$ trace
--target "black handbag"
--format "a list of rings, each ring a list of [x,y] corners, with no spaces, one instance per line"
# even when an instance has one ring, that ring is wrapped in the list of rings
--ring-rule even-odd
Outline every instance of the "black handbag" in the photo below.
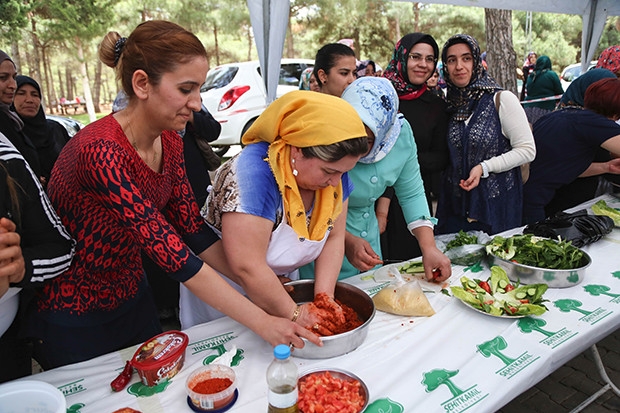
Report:
[[[522,233],[532,234],[543,237],[556,239],[559,237],[563,240],[571,241],[572,245],[578,248],[597,241],[607,234],[611,232],[614,226],[614,221],[608,216],[588,215],[587,210],[583,209],[573,213],[567,213],[561,212],[544,220],[526,226]]]

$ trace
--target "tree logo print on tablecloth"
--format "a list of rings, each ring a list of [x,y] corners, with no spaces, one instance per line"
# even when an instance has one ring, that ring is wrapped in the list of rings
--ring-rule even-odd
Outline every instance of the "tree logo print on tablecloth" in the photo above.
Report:
[[[613,277],[618,278],[620,279],[620,271],[615,271],[611,273]]]
[[[575,311],[584,315],[579,320],[593,325],[608,316],[613,312],[600,307],[592,311],[588,311],[580,308],[584,303],[574,299],[561,299],[554,302],[554,304],[560,311],[564,312],[568,312]]]
[[[392,400],[388,398],[382,398],[374,401],[370,404],[367,407],[364,411],[364,413],[404,413],[404,407],[399,403]]]
[[[426,386],[426,392],[431,392],[437,390],[441,385],[445,385],[453,396],[440,404],[446,412],[452,412],[456,413],[463,412],[472,407],[488,396],[477,389],[477,385],[473,385],[465,390],[461,390],[452,380],[459,372],[459,370],[452,371],[444,369],[436,369],[423,374],[423,379],[421,383]]]
[[[511,378],[539,358],[539,356],[534,356],[526,352],[523,353],[515,358],[512,358],[504,354],[502,351],[507,349],[508,345],[504,338],[501,335],[494,338],[477,346],[478,350],[484,357],[489,358],[493,356],[503,362],[504,366],[497,371],[495,373],[503,377]]]
[[[137,382],[133,384],[128,387],[127,392],[137,397],[148,397],[156,394],[161,393],[166,390],[171,381],[166,379],[154,386],[147,386],[141,382]]]
[[[565,342],[579,333],[563,328],[556,332],[551,332],[541,328],[548,324],[543,319],[530,317],[525,317],[517,321],[517,325],[521,332],[527,334],[535,332],[539,333],[546,337],[539,342],[550,347],[554,348]]]
[[[469,272],[475,273],[482,272],[484,269],[480,262],[478,262],[476,263],[471,265],[464,268],[464,272],[471,271]]]
[[[67,406],[66,413],[81,413],[81,408],[85,407],[85,404],[83,403],[76,403],[72,405],[68,407]]]
[[[603,295],[608,296],[613,298],[609,302],[620,303],[620,294],[610,293],[611,289],[610,287],[603,285],[594,285],[590,284],[592,285],[587,285],[583,287],[585,291],[594,296],[599,296]]]
[[[220,356],[224,354],[227,350],[223,344],[220,344],[212,349],[217,351],[217,355],[210,355],[204,358],[203,365],[207,365],[210,364]],[[239,365],[244,358],[243,354],[245,350],[241,349],[237,349],[235,346],[235,354],[232,358],[230,365],[231,367]]]

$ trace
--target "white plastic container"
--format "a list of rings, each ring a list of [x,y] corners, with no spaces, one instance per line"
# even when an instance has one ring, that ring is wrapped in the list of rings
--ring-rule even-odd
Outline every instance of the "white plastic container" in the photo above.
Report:
[[[43,381],[29,380],[11,382],[0,385],[0,413],[28,413],[32,412],[43,413],[66,413],[66,401],[62,392],[52,385]]]
[[[206,412],[218,410],[222,411],[229,408],[235,401],[236,381],[236,375],[233,369],[224,365],[213,364],[202,366],[193,371],[186,380],[186,389],[190,400],[193,405],[193,410]],[[210,379],[227,379],[231,382],[230,386],[216,393],[201,393],[194,387],[204,381]]]

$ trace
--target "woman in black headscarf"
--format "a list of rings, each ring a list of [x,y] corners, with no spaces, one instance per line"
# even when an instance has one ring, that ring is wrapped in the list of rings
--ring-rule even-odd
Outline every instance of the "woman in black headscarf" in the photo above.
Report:
[[[0,133],[4,134],[22,155],[26,160],[32,169],[42,182],[44,182],[36,148],[23,131],[24,124],[19,115],[10,109],[15,93],[16,87],[16,67],[13,61],[4,51],[0,50]]]
[[[436,198],[439,190],[441,173],[447,167],[449,155],[446,138],[448,119],[445,101],[428,89],[426,82],[434,73],[439,55],[438,45],[432,36],[422,33],[411,33],[404,36],[396,45],[391,59],[383,74],[392,84],[396,90],[399,98],[399,110],[412,127],[417,149],[421,175],[424,182],[425,193],[432,214],[432,200]],[[386,229],[382,236],[382,250],[384,259],[393,260],[406,260],[420,255],[420,251],[416,240],[408,229],[397,199],[393,197],[389,205],[389,212],[385,215],[385,200],[390,194],[389,190],[377,203],[377,213],[380,224],[387,218]]]
[[[44,110],[41,104],[41,90],[39,84],[33,79],[27,76],[20,75],[16,77],[16,82],[17,86],[11,109],[18,114],[24,125],[22,131],[30,140],[36,149],[38,156],[42,174],[46,181],[50,178],[52,168],[61,150],[69,139],[68,133],[64,127],[55,121],[46,118]]]

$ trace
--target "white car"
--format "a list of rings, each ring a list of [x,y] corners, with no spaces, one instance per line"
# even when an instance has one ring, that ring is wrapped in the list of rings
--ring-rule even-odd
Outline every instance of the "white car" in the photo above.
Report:
[[[222,157],[232,145],[240,145],[242,136],[255,120],[266,108],[266,90],[260,71],[259,61],[252,61],[220,65],[208,71],[205,83],[201,89],[202,103],[222,126],[220,135],[218,139],[210,143],[216,153]],[[282,59],[281,63],[279,84],[277,88],[277,98],[290,91],[298,90],[301,72],[305,69],[314,65],[314,60],[308,59]]]
[[[71,118],[65,117],[64,116],[46,115],[47,119],[55,121],[62,125],[67,131],[70,138],[74,136],[78,132],[85,127],[82,123]]]
[[[577,78],[581,75],[581,63],[577,63],[568,66],[564,68],[560,76],[560,82],[565,92],[566,91],[571,82]],[[589,65],[587,71],[595,67],[598,61],[591,61]]]

